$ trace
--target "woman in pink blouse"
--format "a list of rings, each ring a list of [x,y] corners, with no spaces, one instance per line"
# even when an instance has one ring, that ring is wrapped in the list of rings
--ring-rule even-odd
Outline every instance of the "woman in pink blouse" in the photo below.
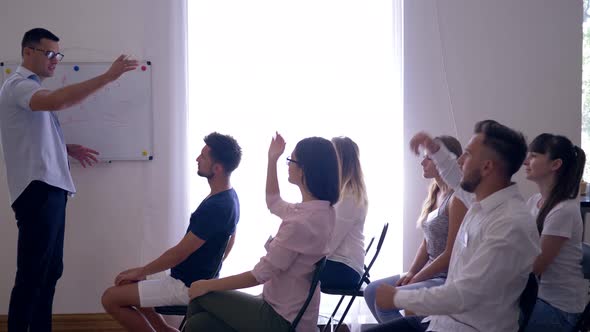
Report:
[[[338,163],[336,153],[331,141],[317,137],[302,139],[287,160],[289,167],[289,182],[299,187],[302,197],[302,203],[292,204],[281,200],[277,177],[277,161],[285,149],[285,140],[278,134],[272,139],[269,149],[266,188],[266,200],[270,212],[281,218],[282,222],[275,237],[267,246],[267,253],[251,271],[219,279],[194,281],[188,293],[191,298],[185,331],[270,331],[274,332],[289,331],[291,323],[301,308],[307,296],[316,262],[328,254],[328,242],[334,229],[335,215],[333,205],[338,201],[340,192]],[[319,310],[320,296],[318,288],[310,304],[297,327],[298,332],[315,331]],[[264,283],[262,297],[257,297],[233,290],[255,286]]]

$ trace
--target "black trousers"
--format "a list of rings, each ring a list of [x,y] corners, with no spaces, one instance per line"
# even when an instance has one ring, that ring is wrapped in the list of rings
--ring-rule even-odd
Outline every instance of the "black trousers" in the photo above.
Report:
[[[62,189],[52,186],[40,181],[32,181],[11,207],[16,215],[18,230],[17,259],[17,269],[15,281],[10,300],[8,318],[8,332],[15,332],[35,331],[51,332],[52,307],[56,284],[63,271],[63,253],[67,192]]]
[[[381,324],[376,327],[371,328],[366,332],[423,332],[427,330],[429,323],[421,323],[425,316],[409,316],[407,317],[402,317],[386,323]]]

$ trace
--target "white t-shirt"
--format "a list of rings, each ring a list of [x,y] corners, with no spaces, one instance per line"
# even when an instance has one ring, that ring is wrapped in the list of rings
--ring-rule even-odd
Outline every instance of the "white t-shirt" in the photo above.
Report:
[[[329,245],[329,249],[331,253],[327,259],[342,263],[350,267],[362,275],[364,270],[363,267],[365,254],[363,230],[368,207],[357,204],[353,196],[347,193],[343,193],[342,197],[334,206],[336,214],[336,221],[334,230]]]
[[[581,264],[583,255],[582,248],[582,235],[583,227],[579,205],[577,199],[571,199],[559,203],[548,213],[545,219],[542,234],[563,237],[568,239],[563,246],[559,253],[541,276],[538,297],[560,310],[570,313],[579,313],[584,311],[586,295],[588,287],[587,281],[584,279]],[[527,201],[527,205],[535,219],[539,212],[537,205],[541,198],[541,194],[535,194]]]

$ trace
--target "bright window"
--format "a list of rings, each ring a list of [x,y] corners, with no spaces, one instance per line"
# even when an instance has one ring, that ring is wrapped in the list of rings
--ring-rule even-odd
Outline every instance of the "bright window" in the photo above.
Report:
[[[188,2],[189,134],[189,154],[196,158],[203,144],[202,137],[213,131],[233,135],[243,148],[243,161],[232,177],[232,183],[240,198],[241,215],[235,247],[222,270],[222,276],[250,270],[264,253],[263,244],[277,230],[280,220],[268,213],[264,198],[268,143],[276,130],[287,139],[286,158],[300,139],[310,136],[349,136],[359,145],[369,196],[369,213],[365,227],[365,237],[378,236],[384,222],[390,222],[387,240],[373,271],[372,276],[388,276],[402,271],[402,208],[403,174],[401,156],[405,146],[402,135],[400,22],[394,22],[394,1],[315,1],[305,0],[288,2],[271,0],[231,1],[202,0]],[[190,207],[196,207],[209,191],[206,181],[196,175],[196,161],[190,164],[191,176]],[[281,191],[285,199],[294,202],[301,201],[297,188],[287,182],[287,167],[281,162],[278,169]],[[256,294],[261,289],[247,290]]]

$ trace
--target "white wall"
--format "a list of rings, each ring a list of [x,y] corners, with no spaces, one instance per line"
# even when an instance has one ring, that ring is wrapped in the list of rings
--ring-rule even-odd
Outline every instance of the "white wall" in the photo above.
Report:
[[[179,238],[183,222],[188,215],[184,192],[185,159],[194,157],[195,151],[185,157],[184,102],[185,65],[182,58],[185,49],[182,11],[183,1],[131,0],[78,1],[74,0],[37,1],[33,0],[6,0],[0,11],[0,61],[18,60],[20,40],[25,30],[37,26],[44,26],[59,35],[67,60],[108,61],[123,51],[153,61],[155,124],[155,160],[151,162],[120,162],[84,170],[78,167],[72,169],[79,193],[69,203],[65,250],[65,273],[59,284],[55,301],[55,313],[101,312],[100,295],[120,270],[143,262]],[[521,130],[530,137],[544,131],[566,134],[576,142],[580,141],[581,35],[581,1],[525,0],[502,0],[492,1],[450,0],[438,1],[438,20],[435,0],[405,0],[404,54],[405,145],[415,131],[424,129],[435,134],[454,134],[450,109],[455,113],[460,141],[466,143],[477,120],[492,118]],[[0,282],[0,314],[7,313],[8,299],[14,276],[17,232],[9,205],[4,170],[0,174]],[[427,184],[421,177],[417,159],[408,153],[404,161],[405,173],[404,260],[406,268],[412,259],[421,235],[414,226]],[[528,184],[523,191],[528,195],[534,188]],[[520,174],[516,181],[524,182]]]
[[[460,141],[466,145],[476,121],[490,118],[522,131],[530,139],[543,132],[552,132],[566,135],[579,145],[581,133],[581,103],[582,1],[526,0],[519,1],[507,0],[490,1],[456,0],[413,0],[404,2],[404,87],[405,145],[417,130],[425,130],[433,134],[455,134],[452,117],[454,112]],[[426,181],[422,180],[418,159],[407,152],[405,160],[404,266],[407,270],[410,265],[422,235],[414,226],[426,191]],[[527,198],[535,189],[519,172],[515,178]]]
[[[164,250],[181,237],[188,217],[185,194],[186,190],[186,158],[196,157],[197,150],[187,156],[185,138],[186,134],[185,89],[185,54],[184,1],[109,0],[93,1],[61,0],[44,1],[34,0],[6,0],[0,10],[0,61],[20,61],[20,42],[24,31],[37,26],[49,29],[61,38],[60,46],[65,56],[64,61],[111,61],[122,52],[130,53],[141,59],[151,60],[153,64],[153,96],[155,132],[155,160],[148,162],[114,162],[110,164],[101,164],[90,170],[73,165],[72,172],[79,193],[69,201],[65,245],[65,271],[56,291],[54,313],[82,313],[103,312],[99,297],[119,271],[136,266]],[[0,291],[0,314],[6,314],[15,271],[17,229],[9,203],[4,168],[2,164],[0,176]]]

